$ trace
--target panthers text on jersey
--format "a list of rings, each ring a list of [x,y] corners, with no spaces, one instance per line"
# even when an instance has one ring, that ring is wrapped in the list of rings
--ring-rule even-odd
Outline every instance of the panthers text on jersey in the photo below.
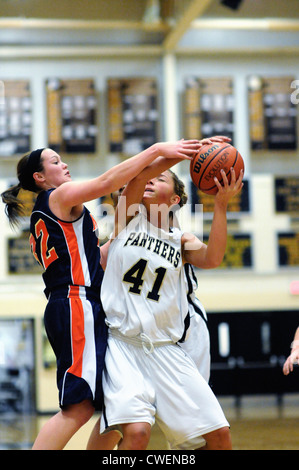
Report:
[[[169,232],[160,229],[149,223],[145,214],[141,212],[132,219],[127,226],[110,245],[107,264],[102,285],[101,298],[109,327],[115,328],[124,335],[135,336],[144,333],[153,341],[170,340],[177,343],[184,335],[188,310],[184,272],[182,268],[181,231],[175,228]]]

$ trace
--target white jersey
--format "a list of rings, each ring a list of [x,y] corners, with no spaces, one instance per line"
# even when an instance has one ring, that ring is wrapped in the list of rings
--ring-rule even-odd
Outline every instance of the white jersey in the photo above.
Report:
[[[189,264],[185,264],[184,268],[186,279],[186,285],[190,319],[190,326],[188,331],[188,335],[185,342],[181,343],[181,347],[189,354],[195,363],[199,371],[208,383],[210,375],[210,365],[211,361],[210,352],[210,341],[209,332],[207,326],[207,315],[204,307],[196,296],[197,285],[197,281],[193,267]]]
[[[176,343],[185,335],[185,320],[188,314],[188,305],[182,260],[181,240],[182,232],[176,228],[169,232],[160,229],[149,223],[145,214],[141,212],[132,219],[128,225],[111,244],[109,248],[108,258],[101,291],[101,299],[107,319],[107,323],[111,329],[116,329],[123,335],[131,337],[144,333],[154,342],[171,340]]]

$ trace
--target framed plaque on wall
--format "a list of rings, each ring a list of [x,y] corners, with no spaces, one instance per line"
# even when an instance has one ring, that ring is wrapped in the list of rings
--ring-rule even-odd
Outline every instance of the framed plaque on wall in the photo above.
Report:
[[[136,154],[158,141],[158,100],[157,83],[155,79],[151,78],[114,78],[108,80],[108,112],[109,134],[109,151],[113,153]]]
[[[299,232],[293,231],[289,231],[291,232],[278,233],[277,238],[279,265],[281,267],[299,267]]]
[[[186,80],[185,87],[184,110],[186,139],[200,139],[216,135],[225,135],[233,140],[234,132],[234,125],[233,121],[234,107],[233,83],[231,78],[193,78],[191,77]]]
[[[288,213],[297,217],[299,216],[299,175],[293,175],[295,176],[276,177],[274,181],[275,195],[275,208],[277,213]]]
[[[189,191],[191,207],[192,213],[194,213],[196,204],[202,204],[202,209],[204,214],[209,215],[213,217],[214,210],[215,196],[206,194],[201,191],[191,182],[189,182]],[[228,214],[235,214],[246,213],[250,212],[250,185],[248,180],[243,180],[243,187],[241,191],[233,198],[229,201],[227,209]]]
[[[234,268],[238,269],[249,268],[253,268],[252,239],[252,235],[249,233],[244,234],[236,233],[229,233],[227,237],[227,245],[225,254],[222,262],[219,268],[225,268],[223,269]],[[203,241],[207,243],[208,241],[208,235],[204,235]]]
[[[32,117],[31,112],[32,108],[32,104],[30,88],[30,83],[26,80],[6,80],[1,82],[0,117],[0,156],[8,156],[25,153],[29,151],[30,147],[32,127]]]
[[[291,102],[292,83],[295,77],[275,77],[265,78],[258,76],[249,76],[248,81],[249,117],[250,123],[250,137],[252,150],[297,150],[297,109],[295,104]]]
[[[97,125],[97,101],[94,83],[93,79],[87,79],[65,80],[56,78],[46,80],[47,108],[48,136],[48,143],[49,147],[58,152],[75,153],[94,153],[96,149]]]

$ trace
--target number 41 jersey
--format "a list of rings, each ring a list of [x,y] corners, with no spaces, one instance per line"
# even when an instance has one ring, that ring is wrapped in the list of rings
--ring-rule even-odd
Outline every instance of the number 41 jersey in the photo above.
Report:
[[[144,333],[153,341],[171,340],[176,343],[184,336],[188,307],[182,262],[181,243],[182,232],[175,228],[169,232],[160,229],[148,222],[146,215],[140,212],[117,237],[111,244],[109,248],[108,259],[101,290],[101,299],[109,327],[118,329],[123,335],[132,336]]]
[[[46,287],[45,292],[47,296],[50,291],[58,287],[73,285],[85,286],[99,289],[103,276],[103,272],[100,262],[100,253],[97,226],[96,222],[86,207],[84,207],[82,214],[78,219],[72,222],[63,221],[57,218],[51,211],[49,207],[49,196],[52,190],[41,192],[38,196],[31,215],[30,224],[30,243],[33,254],[36,259],[42,266],[45,270],[43,277]]]

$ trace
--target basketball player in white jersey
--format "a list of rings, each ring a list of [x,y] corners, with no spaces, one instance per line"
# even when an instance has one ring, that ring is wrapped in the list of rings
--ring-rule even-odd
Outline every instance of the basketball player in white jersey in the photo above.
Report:
[[[186,263],[184,267],[187,291],[188,310],[190,321],[190,325],[186,336],[186,340],[181,343],[180,344],[183,350],[188,353],[193,360],[200,373],[205,380],[209,383],[211,359],[210,354],[210,338],[207,323],[208,320],[206,311],[203,305],[197,297],[196,292],[198,285],[196,276],[192,265]]]
[[[213,268],[221,263],[225,251],[226,239],[226,214],[227,202],[242,188],[242,174],[237,181],[233,169],[230,185],[224,175],[224,187],[216,180],[219,191],[215,197],[215,211],[208,246],[190,234],[185,234],[175,227],[170,231],[168,213],[159,210],[162,204],[169,209],[173,206],[182,202],[176,187],[177,183],[172,173],[165,171],[156,178],[150,179],[160,169],[170,167],[168,162],[161,166],[157,160],[126,186],[118,206],[115,233],[115,238],[110,245],[102,292],[102,301],[110,331],[103,384],[105,399],[105,408],[101,425],[102,431],[113,425],[121,425],[124,437],[118,449],[145,449],[148,443],[151,426],[156,419],[172,448],[196,449],[202,446],[204,437],[207,449],[231,449],[231,442],[228,424],[217,400],[206,382],[198,372],[194,363],[177,343],[185,334],[188,309],[183,267],[185,262],[203,268]],[[128,210],[134,203],[138,204],[142,199],[145,209],[136,215]]]
[[[183,349],[190,355],[202,376],[209,382],[211,361],[210,350],[210,338],[207,324],[208,320],[206,310],[196,294],[198,287],[198,281],[193,266],[187,263],[184,266],[185,276],[186,292],[188,303],[188,313],[190,320],[190,324],[185,338],[180,344]],[[111,194],[114,210],[117,206],[118,200],[126,185],[125,185],[117,191]],[[176,218],[175,226],[179,227],[179,223]]]

